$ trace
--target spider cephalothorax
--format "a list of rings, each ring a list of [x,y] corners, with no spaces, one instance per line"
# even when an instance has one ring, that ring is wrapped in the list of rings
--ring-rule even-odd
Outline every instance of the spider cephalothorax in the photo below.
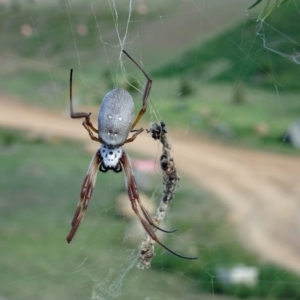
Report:
[[[91,162],[82,186],[79,203],[78,204],[71,224],[72,228],[67,238],[67,242],[71,242],[87,209],[90,198],[91,198],[98,171],[105,172],[111,170],[118,172],[124,171],[128,196],[131,202],[132,208],[142,224],[145,230],[154,241],[173,254],[179,257],[187,259],[197,259],[193,257],[186,257],[178,254],[173,251],[160,242],[155,233],[153,227],[162,231],[170,233],[175,231],[167,231],[157,226],[141,202],[129,158],[125,151],[122,149],[122,145],[134,141],[137,135],[141,133],[143,129],[134,129],[146,110],[148,97],[151,89],[152,81],[148,75],[128,53],[123,50],[129,59],[140,69],[147,79],[147,82],[143,96],[143,105],[138,115],[134,120],[134,103],[132,97],[126,90],[118,88],[107,93],[103,99],[98,116],[98,130],[94,127],[90,120],[91,113],[77,112],[73,112],[72,99],[72,77],[73,69],[70,73],[70,110],[72,118],[84,118],[83,125],[88,132],[92,140],[102,143],[100,148],[95,154]],[[132,136],[128,138],[130,132],[134,132]],[[98,134],[98,138],[93,134]]]
[[[102,161],[100,165],[99,170],[102,172],[107,172],[108,170],[112,170],[116,172],[118,172],[122,171],[122,168],[120,162],[120,158],[122,157],[122,153],[123,151],[121,147],[111,147],[107,146],[103,143],[101,147],[99,150]]]

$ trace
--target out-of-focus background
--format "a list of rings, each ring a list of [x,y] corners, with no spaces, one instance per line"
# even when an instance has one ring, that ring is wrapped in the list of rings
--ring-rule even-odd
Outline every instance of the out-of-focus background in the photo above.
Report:
[[[240,298],[263,299],[300,299],[300,184],[300,79],[300,7],[298,1],[289,1],[276,9],[263,21],[257,21],[257,17],[268,1],[262,1],[254,9],[246,10],[256,1],[150,0],[123,1],[103,0],[78,1],[2,0],[0,6],[0,299],[233,299]],[[159,234],[160,239],[172,249],[187,256],[199,256],[197,261],[180,260],[156,245],[151,270],[138,269],[136,259],[143,232],[130,207],[124,185],[123,173],[99,173],[92,199],[83,221],[71,245],[66,241],[84,177],[92,156],[100,145],[90,140],[80,121],[69,118],[69,72],[73,67],[73,97],[76,111],[92,112],[92,119],[95,125],[101,98],[116,86],[127,89],[133,95],[137,113],[141,106],[143,90],[146,80],[138,69],[121,52],[122,46],[140,63],[153,79],[148,109],[140,124],[147,129],[150,122],[166,122],[172,143],[173,153],[181,180],[163,227],[180,229],[175,234]],[[144,131],[134,142],[124,147],[131,157],[142,200],[153,215],[160,200],[163,184],[159,163],[161,147]]]

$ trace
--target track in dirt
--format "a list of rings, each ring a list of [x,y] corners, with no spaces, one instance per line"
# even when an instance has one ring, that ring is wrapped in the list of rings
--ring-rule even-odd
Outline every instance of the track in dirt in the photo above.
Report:
[[[231,210],[246,246],[256,251],[264,259],[275,262],[300,274],[300,186],[299,182],[300,166],[300,157],[290,157],[267,153],[229,147],[203,139],[186,136],[177,132],[172,137],[174,148],[174,157],[181,174],[185,173],[194,181],[209,189],[228,205]],[[94,142],[90,141],[86,132],[81,126],[80,122],[76,122],[67,116],[57,113],[26,105],[6,95],[0,95],[0,126],[29,131],[42,134],[84,141],[94,152],[97,148]],[[139,142],[126,146],[130,150],[153,156],[153,140],[148,138],[145,133],[138,136]]]

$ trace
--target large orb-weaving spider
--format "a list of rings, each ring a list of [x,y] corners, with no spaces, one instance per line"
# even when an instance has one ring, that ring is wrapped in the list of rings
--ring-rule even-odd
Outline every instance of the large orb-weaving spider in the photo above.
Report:
[[[90,120],[91,113],[77,112],[73,112],[72,95],[72,78],[73,70],[70,71],[70,110],[71,118],[84,118],[83,125],[88,132],[91,139],[102,144],[99,150],[97,151],[92,159],[82,186],[80,197],[71,225],[72,225],[71,231],[67,237],[67,242],[71,242],[87,209],[93,190],[97,175],[97,171],[106,172],[110,170],[117,172],[124,170],[125,180],[128,194],[133,210],[138,217],[145,230],[154,241],[173,254],[181,258],[188,259],[197,259],[193,257],[187,257],[176,253],[163,244],[157,237],[152,227],[165,232],[171,233],[175,231],[167,231],[157,226],[141,202],[136,182],[134,176],[129,158],[125,151],[121,148],[125,144],[134,141],[138,134],[142,132],[144,128],[134,129],[142,116],[146,112],[148,97],[151,89],[152,81],[148,75],[142,68],[124,49],[123,52],[142,72],[146,78],[147,82],[143,96],[142,108],[134,121],[134,103],[132,97],[126,90],[119,88],[113,90],[107,93],[103,99],[98,116],[98,130],[94,127]],[[135,132],[132,136],[128,138],[130,132]],[[98,133],[98,138],[93,134]]]

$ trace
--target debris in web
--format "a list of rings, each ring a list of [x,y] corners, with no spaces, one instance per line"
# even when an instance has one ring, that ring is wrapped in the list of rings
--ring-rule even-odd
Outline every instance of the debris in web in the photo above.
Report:
[[[160,163],[163,174],[163,184],[164,186],[160,203],[155,216],[153,220],[158,227],[163,221],[165,217],[168,207],[170,203],[174,197],[176,188],[180,179],[180,177],[177,172],[174,160],[171,153],[172,151],[172,147],[167,134],[166,126],[164,122],[160,122],[160,124],[154,123],[152,124],[147,132],[152,134],[152,138],[155,140],[159,140],[162,145],[162,153],[160,159]],[[148,234],[145,235],[141,244],[138,257],[139,263],[138,268],[149,268],[151,265],[151,261],[154,255],[154,242]],[[152,229],[155,231],[155,228]]]

